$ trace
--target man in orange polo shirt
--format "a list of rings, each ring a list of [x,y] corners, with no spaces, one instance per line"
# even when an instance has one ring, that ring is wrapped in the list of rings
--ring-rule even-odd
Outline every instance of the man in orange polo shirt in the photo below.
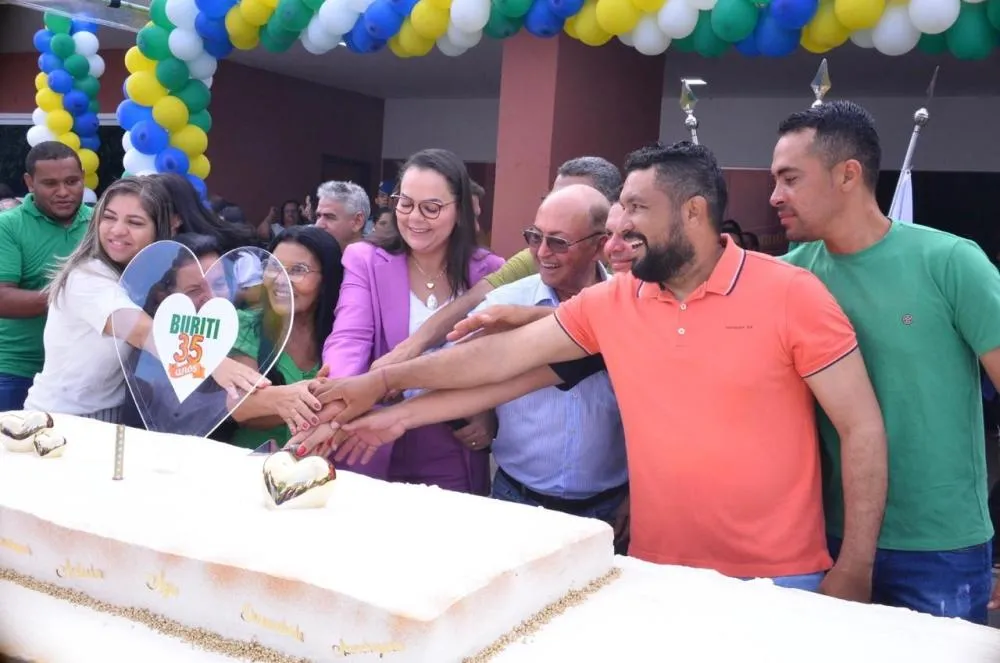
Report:
[[[847,599],[869,601],[873,558],[885,501],[886,457],[883,423],[850,323],[825,287],[811,273],[760,254],[749,253],[719,235],[727,194],[721,171],[708,149],[683,142],[668,148],[658,145],[630,154],[621,200],[626,212],[626,235],[644,245],[630,274],[590,287],[538,322],[357,377],[318,385],[316,393],[340,422],[350,421],[392,391],[414,388],[466,390],[427,395],[482,409],[483,400],[508,399],[554,378],[547,364],[603,354],[619,403],[626,432],[630,478],[632,555],[652,562],[710,568],[735,577],[768,577],[785,586],[814,589]],[[843,551],[832,569],[825,542],[814,396],[842,435],[847,519]],[[388,427],[357,422],[344,428],[353,433],[339,453],[378,445],[397,432],[400,422]],[[323,438],[321,430],[302,449]]]

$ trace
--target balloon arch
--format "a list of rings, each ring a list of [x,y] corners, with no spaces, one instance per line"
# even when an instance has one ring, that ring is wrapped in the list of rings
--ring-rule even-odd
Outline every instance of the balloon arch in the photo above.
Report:
[[[892,57],[917,49],[931,54],[949,53],[959,59],[986,59],[1000,43],[1000,0],[151,0],[149,23],[138,32],[136,45],[126,53],[125,101],[117,108],[117,118],[126,132],[124,166],[127,173],[175,172],[185,174],[204,196],[211,165],[205,154],[212,122],[209,110],[212,82],[218,63],[235,49],[250,50],[258,46],[275,53],[287,51],[298,40],[309,53],[321,54],[341,46],[357,53],[372,53],[387,48],[399,58],[421,57],[436,48],[447,56],[459,56],[484,38],[503,39],[523,30],[539,38],[551,38],[562,32],[590,46],[600,46],[615,38],[646,55],[657,55],[670,48],[716,58],[732,48],[749,57],[785,57],[800,48],[821,54],[850,42]],[[34,137],[55,135],[85,154],[94,144],[67,137],[67,116],[87,130],[81,98],[70,108],[71,92],[97,90],[89,79],[98,77],[92,40],[69,27],[69,19],[46,14],[46,29],[35,36],[40,51],[39,106],[46,114]],[[97,170],[92,158],[86,154],[89,175]],[[72,34],[70,43],[58,35]],[[70,53],[71,41],[79,53]],[[96,174],[87,182],[96,186]]]

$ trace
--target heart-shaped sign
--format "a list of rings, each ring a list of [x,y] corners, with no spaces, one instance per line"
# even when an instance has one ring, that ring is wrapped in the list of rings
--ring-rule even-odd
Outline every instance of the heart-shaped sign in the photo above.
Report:
[[[126,268],[119,281],[130,298],[146,314],[133,323],[152,326],[147,351],[139,351],[122,343],[116,345],[130,394],[122,414],[126,424],[161,432],[201,436],[211,435],[239,406],[248,394],[234,404],[217,380],[233,369],[237,362],[254,366],[259,374],[265,377],[276,364],[287,343],[293,320],[293,288],[286,272],[268,252],[254,248],[240,248],[220,256],[202,236],[194,236],[185,242],[159,241],[139,251]],[[124,322],[114,315],[112,321],[116,338],[124,338],[132,329],[118,329]]]
[[[263,464],[263,475],[266,504],[271,508],[293,509],[298,508],[321,508],[325,506],[334,488],[336,473],[334,466],[325,458],[317,456],[308,456],[300,461],[289,451],[280,451],[268,457]]]

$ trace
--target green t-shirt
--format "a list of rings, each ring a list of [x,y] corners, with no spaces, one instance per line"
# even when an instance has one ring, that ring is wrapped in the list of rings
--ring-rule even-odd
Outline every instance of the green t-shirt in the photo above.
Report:
[[[20,206],[0,213],[0,283],[12,284],[23,290],[40,291],[49,283],[52,269],[57,266],[58,260],[72,253],[86,234],[93,210],[82,204],[73,220],[66,226],[48,218],[35,206],[33,194],[28,194]],[[41,371],[44,361],[43,333],[47,315],[32,318],[0,318],[0,373],[31,378]]]
[[[988,512],[983,410],[978,357],[1000,346],[1000,274],[981,249],[973,242],[923,226],[893,223],[887,235],[873,246],[852,255],[830,255],[822,241],[803,244],[785,256],[786,261],[812,271],[827,285],[855,327],[862,353],[885,419],[889,451],[889,493],[879,546],[886,549],[921,551],[951,550],[983,543],[994,534]],[[824,488],[828,531],[835,536],[843,535],[844,516],[839,439],[829,419],[820,411],[819,421],[824,450]]]
[[[259,313],[239,309],[238,314],[240,325],[239,334],[230,354],[240,354],[257,359],[261,342]],[[231,441],[233,445],[253,450],[259,447],[272,438],[279,446],[283,446],[291,437],[289,429],[285,424],[268,429],[238,428]],[[299,368],[288,353],[282,352],[274,368],[282,377],[286,385],[315,378],[321,366],[317,365],[307,370]]]
[[[508,260],[496,271],[485,277],[486,281],[495,288],[510,284],[528,276],[536,274],[538,269],[529,249],[523,249]]]

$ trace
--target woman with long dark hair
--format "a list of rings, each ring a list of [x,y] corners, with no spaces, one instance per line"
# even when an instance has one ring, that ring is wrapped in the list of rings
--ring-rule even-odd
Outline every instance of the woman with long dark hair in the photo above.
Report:
[[[169,194],[172,211],[171,225],[175,234],[188,233],[214,236],[218,241],[222,253],[256,244],[253,231],[247,226],[224,221],[209,208],[205,206],[195,189],[185,177],[174,173],[164,173],[149,176],[161,182]]]

